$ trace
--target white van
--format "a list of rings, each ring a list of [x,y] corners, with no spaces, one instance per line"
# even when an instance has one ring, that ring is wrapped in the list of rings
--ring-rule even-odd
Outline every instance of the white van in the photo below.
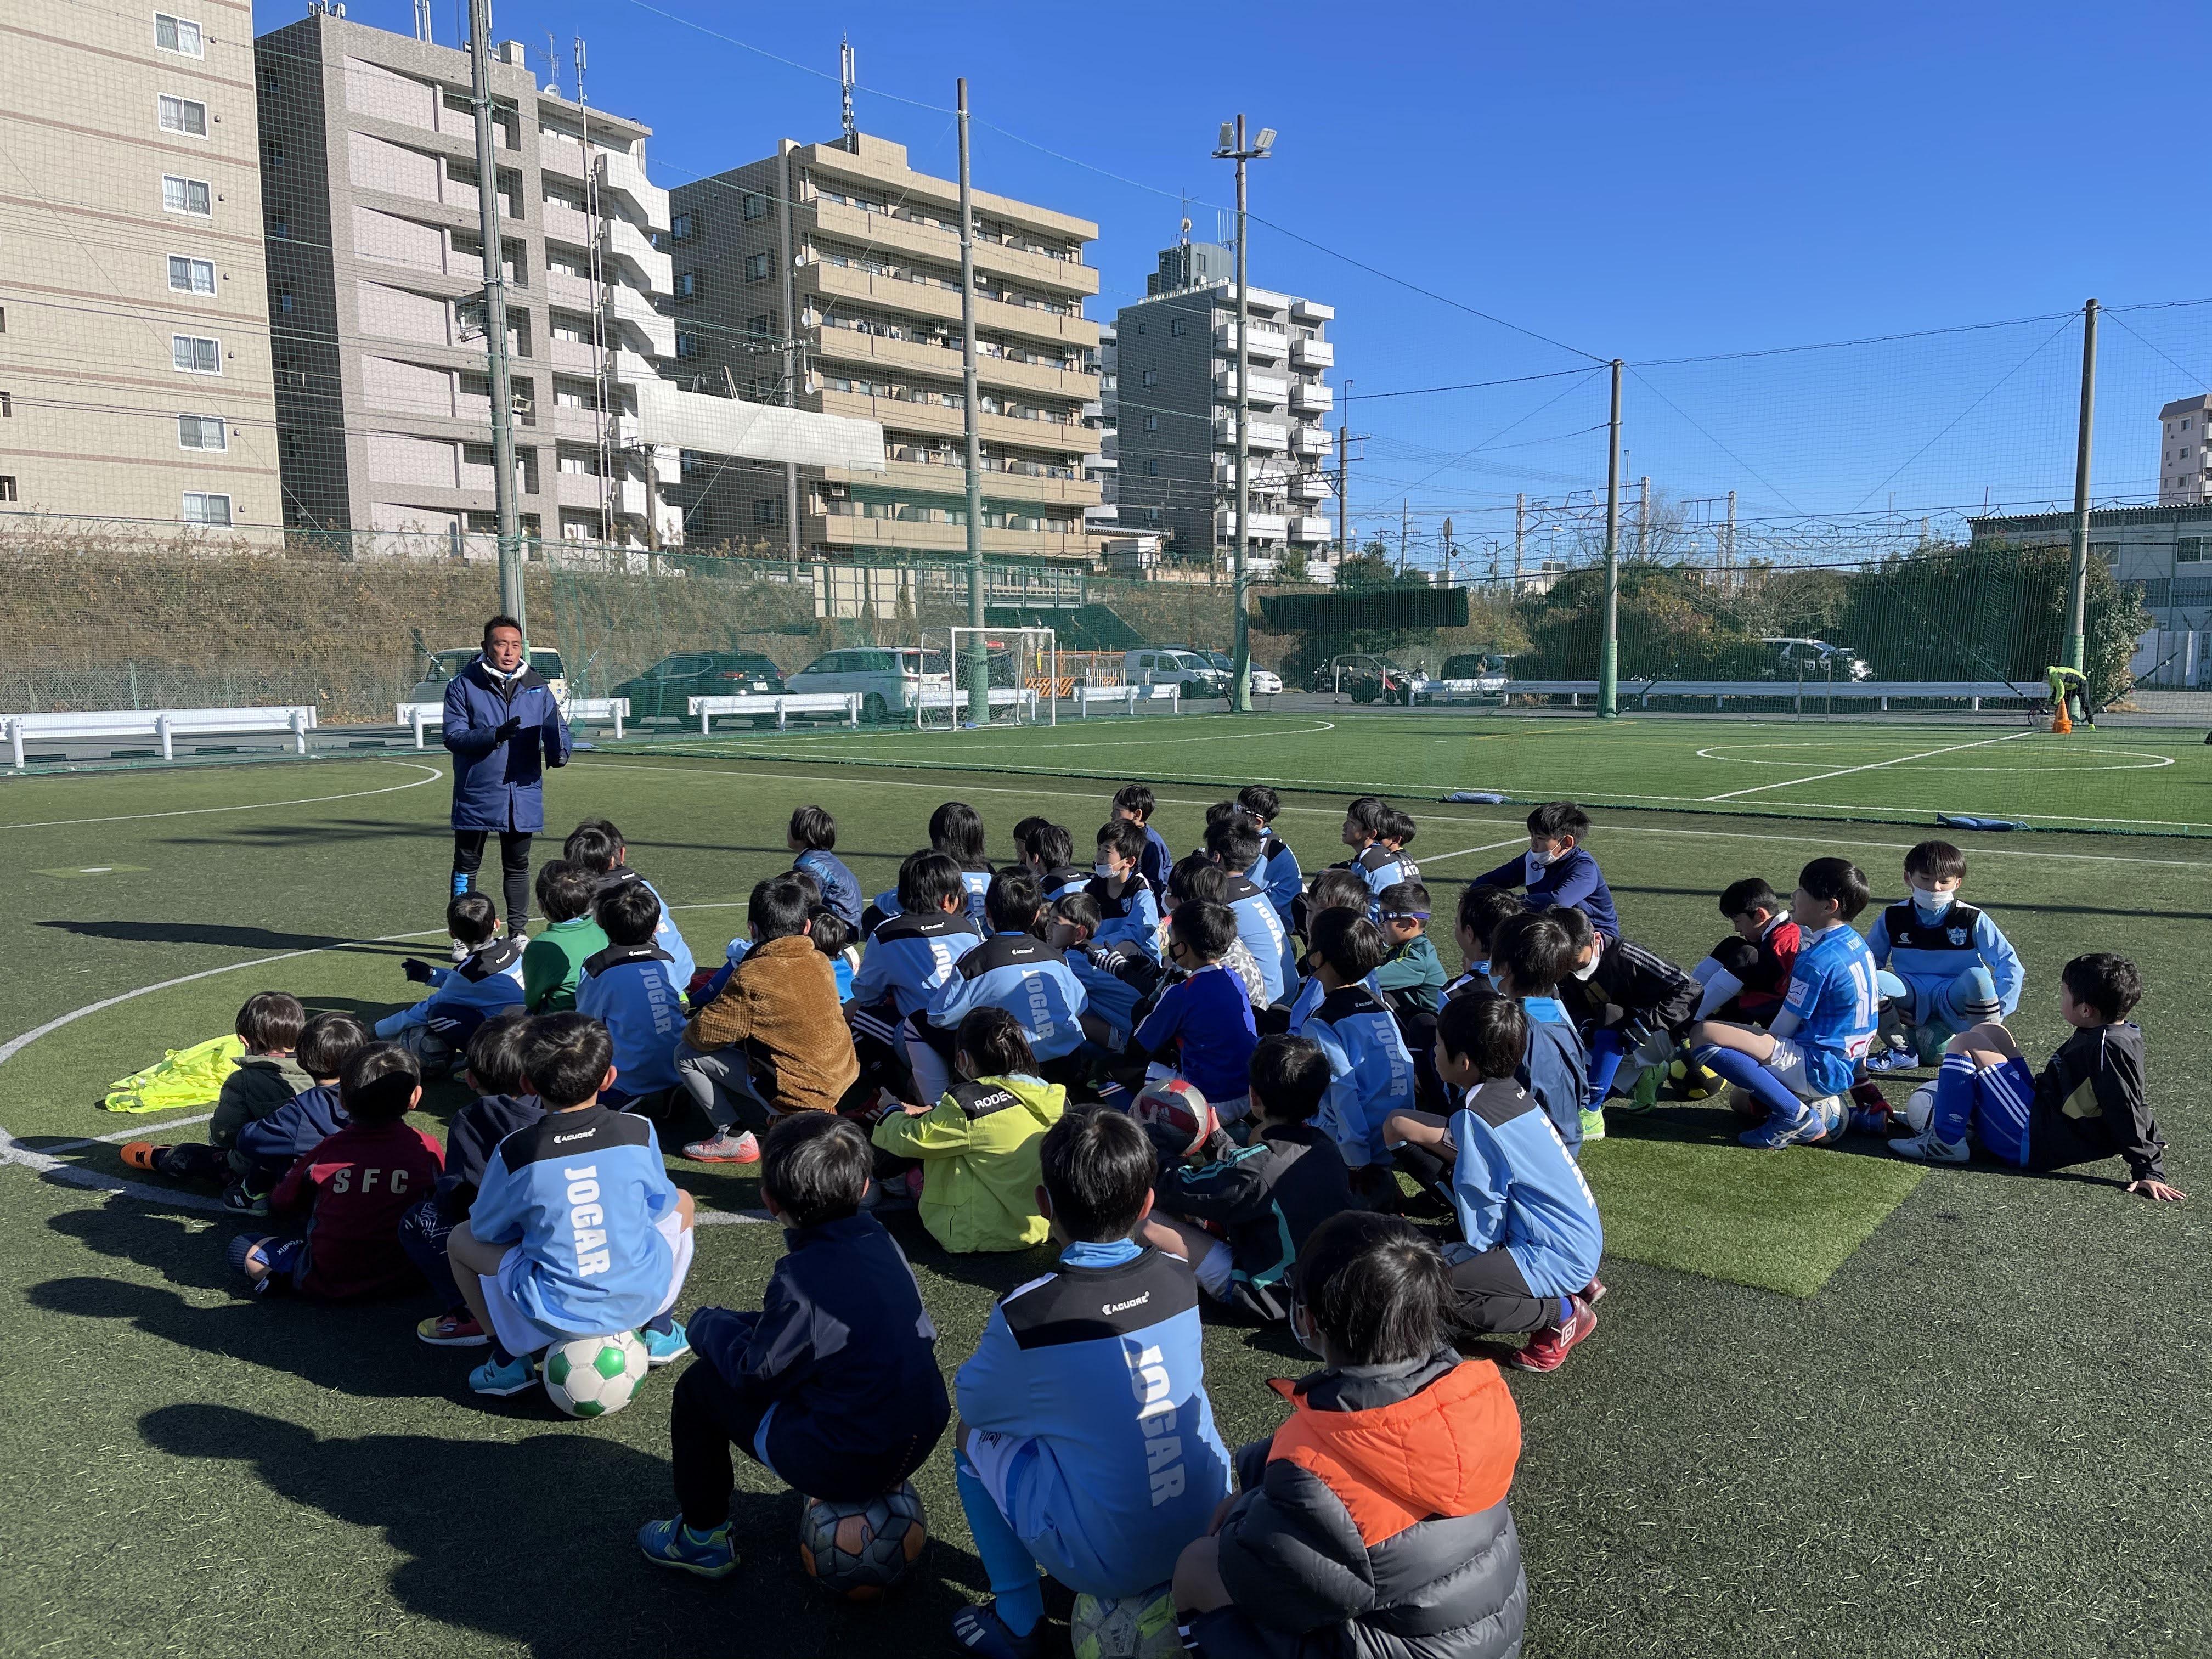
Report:
[[[1211,698],[1228,696],[1230,678],[1194,652],[1171,647],[1139,647],[1125,653],[1123,672],[1125,684],[1132,685],[1176,684],[1182,687],[1185,697]]]
[[[861,693],[861,719],[872,722],[909,713],[924,695],[948,694],[952,682],[949,665],[942,651],[881,647],[854,647],[825,653],[784,681],[790,692]]]

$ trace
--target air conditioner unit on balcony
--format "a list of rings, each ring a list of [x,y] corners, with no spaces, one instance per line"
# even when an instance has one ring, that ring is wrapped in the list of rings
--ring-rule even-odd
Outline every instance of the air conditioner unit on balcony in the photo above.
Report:
[[[830,483],[824,486],[824,494],[830,500],[843,500],[849,499],[850,490],[848,485]]]

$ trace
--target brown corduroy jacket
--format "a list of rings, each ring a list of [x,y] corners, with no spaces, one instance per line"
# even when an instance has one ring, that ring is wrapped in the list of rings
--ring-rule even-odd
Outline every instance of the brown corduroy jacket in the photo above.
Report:
[[[746,1054],[756,1087],[777,1111],[832,1110],[859,1076],[859,1062],[839,998],[834,968],[803,934],[757,945],[736,967],[720,994],[689,1024],[684,1036],[689,1045],[703,1053],[739,1044]]]

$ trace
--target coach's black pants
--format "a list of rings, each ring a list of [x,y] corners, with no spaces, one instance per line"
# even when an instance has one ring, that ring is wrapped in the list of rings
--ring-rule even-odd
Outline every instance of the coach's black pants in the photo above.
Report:
[[[501,830],[499,834],[504,903],[504,917],[510,937],[520,933],[530,917],[532,833]],[[475,890],[489,832],[480,830],[455,830],[453,895]]]

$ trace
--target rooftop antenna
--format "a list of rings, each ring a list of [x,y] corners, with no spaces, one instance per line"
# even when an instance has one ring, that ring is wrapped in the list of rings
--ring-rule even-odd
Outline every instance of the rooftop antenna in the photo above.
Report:
[[[1189,246],[1192,221],[1189,216],[1190,198],[1186,191],[1182,198],[1182,212],[1180,222],[1179,245],[1186,248]]]
[[[854,93],[856,82],[856,63],[854,51],[848,38],[841,40],[841,60],[842,122],[844,146],[850,152],[858,153],[858,133],[854,106]]]
[[[433,43],[430,0],[415,0],[414,10],[416,39],[425,45]]]
[[[546,91],[555,97],[560,97],[560,61],[556,37],[552,31],[548,30],[546,34],[549,66],[549,78]]]

